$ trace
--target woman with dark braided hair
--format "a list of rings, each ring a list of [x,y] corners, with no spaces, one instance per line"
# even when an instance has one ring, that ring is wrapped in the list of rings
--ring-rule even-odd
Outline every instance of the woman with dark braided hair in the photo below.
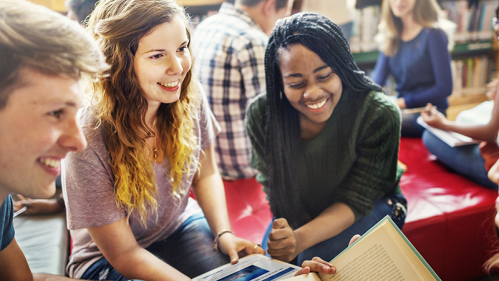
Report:
[[[248,108],[246,124],[253,148],[251,163],[259,172],[257,176],[267,194],[273,215],[277,218],[271,224],[265,236],[263,245],[271,256],[280,260],[299,264],[316,256],[329,261],[344,249],[354,234],[362,234],[386,215],[390,215],[401,229],[405,219],[406,202],[401,193],[399,183],[402,171],[397,165],[398,150],[400,134],[400,114],[395,104],[387,99],[380,88],[357,67],[349,50],[349,45],[338,26],[324,16],[314,13],[300,13],[278,22],[270,38],[265,57],[267,93],[257,97]]]

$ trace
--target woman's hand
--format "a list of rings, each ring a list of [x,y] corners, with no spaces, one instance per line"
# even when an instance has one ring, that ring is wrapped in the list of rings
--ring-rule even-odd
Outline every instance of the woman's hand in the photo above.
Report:
[[[331,264],[325,261],[318,257],[314,257],[311,261],[307,260],[302,263],[302,269],[301,269],[294,275],[297,276],[304,274],[307,274],[311,272],[314,272],[328,274],[333,274],[337,271],[336,270]]]
[[[14,202],[14,211],[18,211],[24,207],[28,207],[26,211],[21,214],[24,215],[35,215],[54,214],[65,210],[57,203],[56,199],[39,199],[35,200],[28,198],[26,198],[19,194],[16,195],[20,201]]]
[[[405,109],[407,107],[405,101],[405,99],[403,98],[398,98],[396,101],[396,103],[400,109]]]
[[[222,235],[219,239],[219,248],[221,252],[229,256],[232,264],[237,263],[240,257],[243,257],[252,254],[258,254],[265,255],[264,249],[257,244],[229,233]]]
[[[271,256],[273,258],[286,262],[293,260],[301,251],[299,248],[299,240],[297,236],[293,230],[289,225],[286,219],[282,218],[274,220],[272,230],[269,235],[268,252]]]
[[[357,234],[353,236],[350,241],[348,245],[349,246],[352,244],[361,237],[359,234]]]
[[[425,110],[421,114],[422,119],[429,125],[435,128],[443,129],[447,120],[445,116],[440,112],[430,103],[428,103]]]
[[[301,269],[294,275],[297,276],[304,274],[307,274],[311,272],[315,272],[328,274],[332,274],[336,272],[336,269],[329,263],[325,261],[318,257],[314,257],[311,261],[307,260],[302,263],[302,269]],[[355,242],[355,241],[361,237],[361,236],[357,234],[352,237],[349,243],[349,246]]]

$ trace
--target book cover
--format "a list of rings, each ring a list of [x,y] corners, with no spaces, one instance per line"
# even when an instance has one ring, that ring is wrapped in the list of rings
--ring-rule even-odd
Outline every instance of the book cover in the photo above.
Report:
[[[467,145],[480,143],[480,141],[472,139],[468,137],[461,134],[456,133],[442,130],[432,127],[425,123],[421,117],[418,117],[416,122],[429,131],[448,145],[452,147]]]

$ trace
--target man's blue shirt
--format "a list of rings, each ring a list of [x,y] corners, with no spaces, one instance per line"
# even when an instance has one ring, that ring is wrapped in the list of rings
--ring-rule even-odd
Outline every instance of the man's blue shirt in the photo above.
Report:
[[[12,241],[15,233],[13,223],[13,205],[11,196],[10,195],[5,198],[3,203],[0,208],[0,251],[4,250]]]

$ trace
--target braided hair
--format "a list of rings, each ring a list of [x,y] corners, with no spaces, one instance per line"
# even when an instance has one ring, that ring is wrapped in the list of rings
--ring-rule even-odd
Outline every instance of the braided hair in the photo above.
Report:
[[[300,130],[299,112],[292,106],[283,93],[283,85],[279,62],[279,49],[286,49],[295,44],[301,44],[317,54],[339,77],[342,83],[343,89],[349,89],[356,94],[367,95],[371,90],[382,91],[381,87],[376,84],[359,69],[353,58],[347,41],[338,26],[326,17],[316,13],[300,13],[278,21],[270,37],[265,56],[265,67],[267,96],[266,119],[265,160],[268,170],[268,181],[270,207],[275,217],[285,217],[292,228],[297,228],[314,218],[307,213],[303,204],[300,200],[299,188],[295,186],[298,166],[297,154],[300,135]]]

